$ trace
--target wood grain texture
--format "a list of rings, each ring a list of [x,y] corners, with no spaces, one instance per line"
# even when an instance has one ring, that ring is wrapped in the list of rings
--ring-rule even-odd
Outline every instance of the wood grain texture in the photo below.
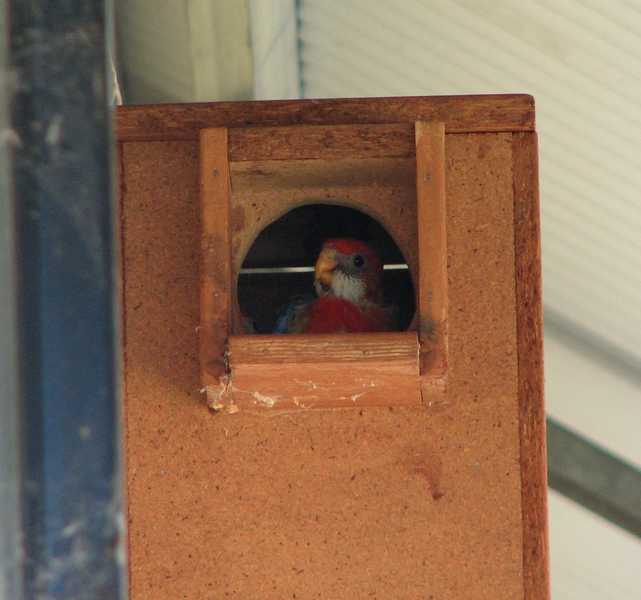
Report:
[[[202,382],[210,405],[217,406],[226,389],[227,368],[225,355],[227,342],[231,329],[233,287],[231,273],[230,220],[230,179],[228,155],[228,134],[225,128],[202,129],[200,140],[200,187],[202,218],[201,310],[200,347]]]
[[[418,340],[415,332],[327,335],[231,336],[230,341],[230,387],[235,409],[256,407],[273,409],[362,407],[367,406],[405,406],[418,405],[420,401],[418,370]]]
[[[549,575],[547,505],[547,467],[544,399],[541,261],[537,139],[535,133],[519,133],[513,135],[514,212],[515,233],[517,337],[519,384],[520,435],[523,529],[523,563],[525,600],[546,600],[550,598]]]
[[[418,302],[419,308],[420,374],[438,379],[445,377],[447,372],[447,329],[448,295],[446,214],[445,168],[445,133],[443,123],[416,122],[416,170],[419,276]]]
[[[120,371],[121,379],[120,383],[122,399],[126,401],[127,395],[127,328],[125,324],[126,320],[127,308],[126,304],[128,296],[124,282],[124,262],[126,238],[125,211],[126,185],[125,180],[124,143],[116,143],[117,185],[117,197],[118,207],[117,212],[118,224],[120,272],[123,280],[117,280],[115,284],[119,286],[118,292],[120,297],[121,309],[120,316],[123,322],[118,324],[118,330],[121,337],[122,363]],[[122,487],[125,499],[124,505],[127,506],[127,476],[129,469],[129,456],[128,437],[130,429],[128,425],[127,412],[124,406],[119,406],[122,423],[121,448],[122,473],[120,483]],[[127,534],[126,545],[126,557],[131,556],[131,537]],[[127,595],[131,598],[131,580],[127,577]]]
[[[278,127],[235,128],[230,130],[230,161],[242,161],[320,159],[325,160],[351,158],[406,158],[415,155],[414,128],[411,124],[395,124],[331,125],[309,125]]]
[[[316,190],[326,190],[325,195],[334,195],[338,198],[342,188],[368,188],[372,191],[386,187],[395,188],[405,188],[412,193],[411,199],[415,205],[415,159],[369,158],[371,159],[316,160],[258,161],[234,162],[230,163],[233,193],[239,195],[258,195],[284,190],[288,195],[296,192],[308,194],[308,202],[315,200],[313,195]],[[372,202],[377,213],[386,212],[385,202]],[[288,210],[289,206],[283,206],[280,212]],[[415,221],[415,208],[412,212]],[[297,205],[301,201],[297,198]]]
[[[314,125],[413,122],[417,120],[444,122],[448,133],[507,131],[532,131],[534,127],[534,101],[531,96],[522,94],[502,95],[410,97],[371,99],[292,100],[264,102],[231,102],[192,104],[121,106],[116,111],[118,141],[198,140],[200,129],[216,127],[280,126],[302,124]]]
[[[316,364],[323,361],[338,363],[365,363],[388,364],[382,368],[414,375],[418,374],[417,354],[418,350],[416,332],[388,332],[386,333],[373,333],[293,335],[257,335],[233,336],[230,341],[230,364],[233,366],[242,365]]]

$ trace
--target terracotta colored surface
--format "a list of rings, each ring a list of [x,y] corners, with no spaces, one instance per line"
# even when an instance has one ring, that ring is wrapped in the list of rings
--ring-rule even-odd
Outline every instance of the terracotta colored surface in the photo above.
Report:
[[[197,143],[188,142],[125,143],[123,147],[127,450],[130,518],[131,586],[133,599],[370,599],[523,598],[521,498],[512,166],[512,134],[452,134],[446,139],[449,267],[449,386],[446,401],[425,409],[349,409],[345,410],[211,414],[199,395],[198,343],[200,239]]]

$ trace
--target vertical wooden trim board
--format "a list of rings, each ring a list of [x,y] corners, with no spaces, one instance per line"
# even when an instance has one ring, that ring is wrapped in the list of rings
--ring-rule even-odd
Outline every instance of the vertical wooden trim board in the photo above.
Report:
[[[233,287],[231,278],[230,214],[230,178],[228,154],[228,130],[223,128],[202,129],[200,136],[200,181],[202,202],[201,293],[200,309],[201,313],[200,350],[202,381],[209,406],[216,407],[226,391],[227,369],[225,350],[227,340],[231,332],[231,314]],[[220,255],[220,248],[225,249],[225,256]]]
[[[448,296],[445,174],[445,128],[443,123],[418,121],[415,126],[416,151],[418,244],[419,262],[419,285],[418,296],[419,312],[420,372],[423,376],[429,371],[434,378],[445,377],[447,368],[447,312]]]
[[[118,282],[121,307],[121,316],[122,322],[119,327],[121,339],[122,357],[121,380],[120,384],[124,400],[128,397],[127,380],[127,329],[126,325],[127,303],[127,296],[125,282],[126,228],[124,220],[126,192],[124,154],[124,143],[117,140],[117,168],[116,172],[118,180],[117,190],[118,196],[118,233],[120,237],[120,256],[122,280]],[[122,407],[120,413],[123,421],[122,448],[122,461],[124,472],[122,476],[122,486],[125,511],[129,504],[129,487],[127,483],[127,475],[129,471],[129,433],[128,412]],[[131,537],[127,533],[126,548],[126,556],[131,557]],[[132,598],[132,589],[131,578],[127,576],[127,597]]]
[[[542,291],[541,276],[540,213],[538,182],[538,158],[536,133],[513,133],[514,219],[515,231],[517,338],[520,423],[520,438],[523,534],[523,571],[525,600],[546,600],[549,596],[547,497],[547,468],[545,423],[543,369]]]

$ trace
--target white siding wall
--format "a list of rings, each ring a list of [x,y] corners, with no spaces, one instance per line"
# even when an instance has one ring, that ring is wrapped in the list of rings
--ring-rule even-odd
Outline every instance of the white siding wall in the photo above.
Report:
[[[120,0],[116,5],[117,52],[125,103],[130,104],[252,99],[253,91],[252,53],[250,45],[249,0]]]
[[[193,76],[191,48],[189,42],[189,23],[187,3],[168,0],[156,0],[152,8],[149,0],[127,0],[116,3],[117,47],[119,63],[122,67],[121,74],[121,83],[124,87],[126,103],[152,103],[186,101],[193,101]]]
[[[254,68],[254,98],[261,100],[298,98],[300,91],[300,80],[298,64],[298,49],[296,0],[250,0],[250,23],[252,34],[252,49]]]

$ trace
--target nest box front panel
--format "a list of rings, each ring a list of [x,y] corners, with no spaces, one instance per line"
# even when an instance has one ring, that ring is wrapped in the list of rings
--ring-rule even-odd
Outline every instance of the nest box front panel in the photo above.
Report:
[[[221,597],[279,599],[284,597],[365,598],[372,597],[410,599],[423,597],[509,599],[523,597],[523,539],[519,457],[514,246],[511,134],[447,135],[447,154],[450,364],[447,393],[438,400],[418,407],[321,411],[251,411],[214,415],[203,409],[198,392],[199,259],[198,143],[126,143],[123,151],[123,232],[124,236],[128,478],[132,598]]]
[[[120,165],[124,287],[125,402],[130,594],[133,599],[215,598],[280,600],[284,598],[472,598],[481,600],[544,599],[549,597],[546,535],[544,417],[542,402],[538,208],[533,100],[524,96],[431,98],[137,107],[121,109]],[[225,219],[223,254],[212,252],[208,269],[215,287],[228,285],[229,315],[233,312],[232,268],[242,268],[241,244],[252,245],[236,232],[248,227],[252,214],[233,215],[244,180],[235,175],[267,160],[261,155],[238,161],[240,149],[262,145],[239,143],[232,130],[254,124],[274,128],[274,141],[292,133],[280,126],[310,123],[394,123],[382,137],[395,156],[377,157],[376,140],[364,127],[359,137],[371,153],[358,160],[413,161],[414,136],[407,135],[418,118],[445,122],[443,181],[416,177],[417,219],[417,307],[431,296],[421,276],[425,248],[419,227],[434,220],[417,198],[444,185],[447,200],[446,227],[436,235],[446,234],[447,312],[447,387],[410,406],[394,402],[412,392],[391,385],[388,405],[334,410],[285,409],[248,403],[235,412],[209,411],[203,403],[200,362],[203,253],[219,246],[221,239],[201,235]],[[421,372],[415,356],[420,342],[421,328],[389,333],[385,347],[357,333],[346,346],[343,337],[307,345],[305,337],[281,336],[285,347],[269,343],[271,336],[238,335],[226,317],[221,322],[241,379],[264,375],[256,385],[273,385],[271,395],[281,391],[277,360],[295,355],[289,376],[308,386],[308,372],[325,368],[316,360],[324,343],[331,373],[350,371],[356,378],[380,371],[383,380],[404,386]],[[200,132],[211,127],[231,132],[213,180],[202,182]],[[295,160],[339,163],[349,159],[335,153],[335,141],[354,140],[342,130],[319,138],[332,156],[310,155],[308,143]],[[219,214],[201,209],[203,184],[230,198]],[[403,256],[411,263],[412,247],[393,233]],[[272,198],[271,182],[262,192],[255,172],[255,197]],[[349,192],[370,183],[350,182],[348,169],[342,177]],[[277,160],[289,160],[278,142],[270,151]],[[226,252],[229,270],[215,268]],[[227,160],[230,176],[218,180]],[[351,399],[350,390],[333,390]],[[430,149],[418,155],[429,162]],[[305,171],[303,185],[314,179]]]

